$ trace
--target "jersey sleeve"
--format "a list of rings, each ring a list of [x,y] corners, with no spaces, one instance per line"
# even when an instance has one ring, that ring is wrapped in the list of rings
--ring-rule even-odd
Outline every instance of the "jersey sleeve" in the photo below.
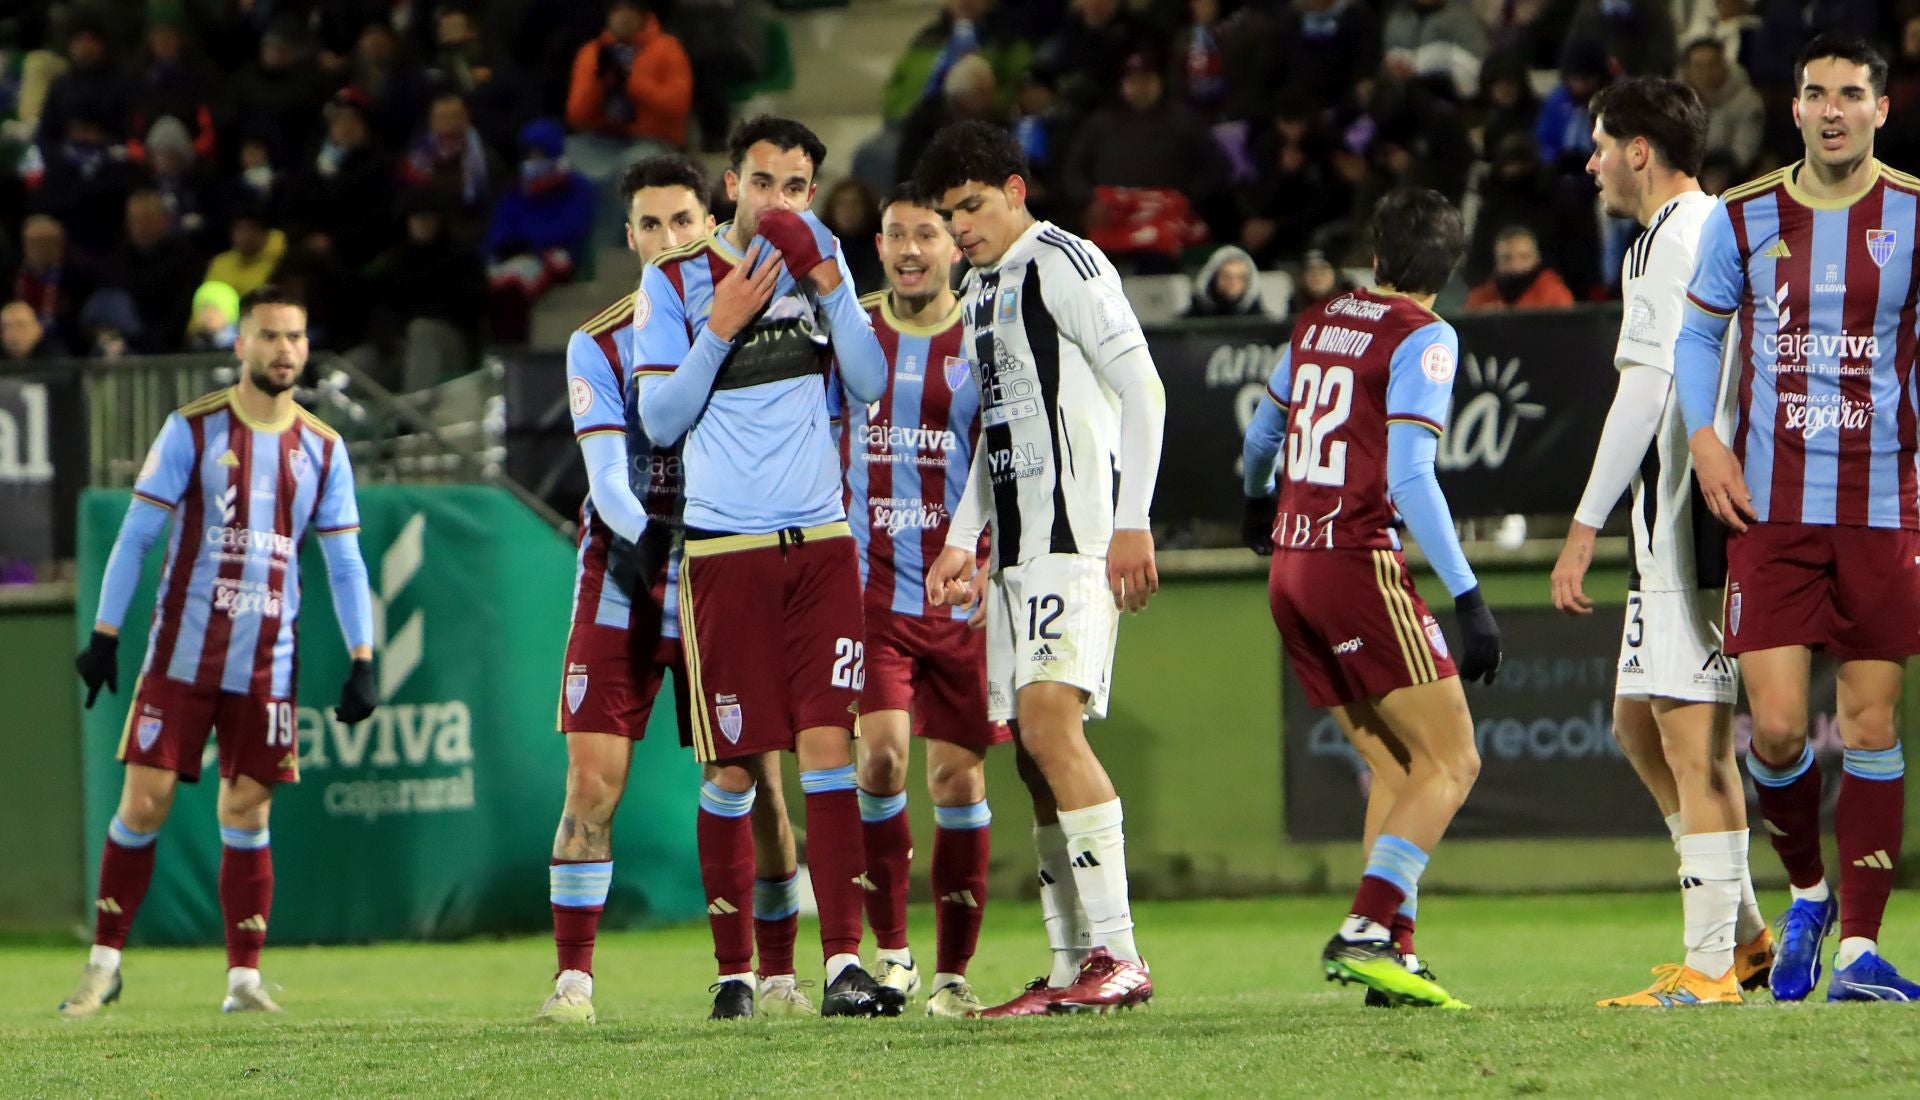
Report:
[[[194,472],[194,448],[191,428],[177,412],[169,416],[155,439],[139,472],[133,489],[134,495],[166,509],[174,508],[184,494]]]
[[[1656,237],[1644,273],[1634,281],[1623,305],[1622,321],[1615,356],[1615,367],[1622,370],[1635,365],[1652,367],[1669,375],[1673,374],[1674,348],[1687,306],[1687,294],[1695,259],[1678,232]]]
[[[576,438],[582,438],[595,433],[623,433],[625,428],[623,387],[625,383],[619,363],[610,360],[597,339],[583,331],[575,331],[569,339],[566,356],[569,407]]]
[[[344,441],[336,439],[331,442],[331,450],[315,518],[315,533],[322,536],[340,535],[358,531],[360,524],[352,471]]]
[[[1042,283],[1046,305],[1063,335],[1079,347],[1096,372],[1104,377],[1107,368],[1128,352],[1147,345],[1145,335],[1125,294],[1118,274],[1109,261],[1092,250],[1091,246],[1074,246],[1086,252],[1062,250],[1060,262],[1050,267],[1054,277]],[[1086,255],[1087,261],[1068,258]]]
[[[1703,226],[1687,291],[1687,299],[1694,307],[1721,318],[1731,317],[1738,308],[1747,288],[1745,268],[1727,205],[1722,200],[1708,216]]]
[[[1445,321],[1435,320],[1408,335],[1393,352],[1390,363],[1386,402],[1387,424],[1408,423],[1419,425],[1438,435],[1444,431],[1450,413],[1452,384],[1458,359],[1458,339],[1455,330]]]
[[[1244,432],[1242,457],[1243,491],[1247,497],[1262,497],[1274,493],[1276,467],[1281,458],[1287,426],[1287,412],[1290,401],[1292,345],[1288,343],[1266,384],[1266,400],[1260,401]]]
[[[662,269],[650,264],[643,269],[641,281],[635,297],[634,338],[634,371],[635,375],[670,374],[683,363],[691,349],[685,304],[675,286]]]

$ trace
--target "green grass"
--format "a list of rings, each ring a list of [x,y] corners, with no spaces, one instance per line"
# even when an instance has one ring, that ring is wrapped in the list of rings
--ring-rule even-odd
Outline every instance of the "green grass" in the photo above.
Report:
[[[546,939],[344,948],[269,949],[265,970],[289,1012],[279,1019],[220,1017],[224,962],[218,950],[137,950],[128,954],[126,998],[93,1022],[64,1023],[52,1013],[84,960],[80,947],[0,946],[0,1091],[8,1095],[186,1096],[254,1092],[300,1095],[873,1095],[1297,1095],[1814,1096],[1849,1090],[1909,1095],[1920,1072],[1920,1007],[1804,1005],[1638,1012],[1594,1009],[1592,1000],[1644,986],[1648,967],[1676,953],[1679,902],[1672,895],[1423,899],[1421,949],[1473,1013],[1363,1010],[1360,992],[1321,982],[1315,962],[1341,903],[1325,898],[1139,905],[1135,913],[1160,993],[1151,1008],[1108,1019],[937,1022],[918,1015],[918,1000],[903,1020],[705,1022],[710,947],[703,926],[605,936],[597,953],[599,1025],[562,1031],[530,1022],[547,989],[553,950]],[[973,976],[985,996],[1008,996],[1044,962],[1035,903],[1017,899],[993,905]],[[1920,968],[1920,939],[1896,907],[1888,956]],[[930,912],[914,910],[915,936],[931,948]]]

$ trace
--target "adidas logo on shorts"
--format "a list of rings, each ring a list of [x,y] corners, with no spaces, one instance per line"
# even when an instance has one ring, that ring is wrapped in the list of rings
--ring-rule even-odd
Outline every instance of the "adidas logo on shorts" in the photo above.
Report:
[[[1054,661],[1058,658],[1049,645],[1042,643],[1033,653],[1030,659],[1031,663],[1049,663]]]
[[[1621,673],[1641,673],[1645,671],[1644,667],[1641,662],[1638,655],[1636,654],[1630,656],[1620,667]]]

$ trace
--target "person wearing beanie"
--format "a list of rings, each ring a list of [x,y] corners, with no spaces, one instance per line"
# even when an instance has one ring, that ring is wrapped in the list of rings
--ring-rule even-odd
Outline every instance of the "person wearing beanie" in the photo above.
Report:
[[[495,207],[483,249],[488,262],[490,315],[495,339],[505,343],[523,343],[528,336],[532,304],[554,284],[570,281],[587,246],[594,213],[594,190],[587,177],[572,167],[564,152],[565,136],[558,121],[541,117],[525,124],[519,135],[521,158],[517,179]]]
[[[239,296],[232,286],[218,281],[209,281],[200,285],[193,295],[190,318],[186,333],[189,350],[202,351],[231,349],[236,342],[239,313]]]

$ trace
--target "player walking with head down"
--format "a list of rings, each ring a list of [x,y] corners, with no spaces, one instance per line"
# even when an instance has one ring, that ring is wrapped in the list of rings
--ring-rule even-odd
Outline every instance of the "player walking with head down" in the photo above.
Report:
[[[280,1011],[261,983],[258,967],[274,891],[268,819],[275,786],[298,779],[298,745],[294,710],[296,627],[300,606],[298,551],[309,532],[321,535],[335,607],[353,662],[334,717],[350,725],[375,710],[370,592],[358,544],[359,518],[346,446],[334,431],[293,402],[292,391],[308,357],[305,307],[273,286],[262,286],[240,300],[239,383],[190,403],[168,417],[146,460],[103,578],[95,629],[77,664],[92,706],[102,686],[118,691],[117,640],[143,561],[170,516],[173,524],[145,656],[118,750],[127,776],[102,854],[94,947],[82,979],[59,1011],[67,1017],[91,1016],[121,994],[120,953],[150,882],[159,830],[169,815],[178,781],[198,782],[204,741],[217,730],[220,779],[217,812],[223,844],[218,891],[229,965],[224,1012]]]
[[[1713,513],[1729,526],[1725,652],[1739,657],[1754,721],[1749,763],[1769,833],[1791,881],[1793,902],[1782,919],[1771,988],[1777,1000],[1802,1000],[1819,982],[1821,945],[1838,917],[1842,930],[1828,1000],[1916,1000],[1920,990],[1878,954],[1877,938],[1903,836],[1904,764],[1895,721],[1905,662],[1920,646],[1920,477],[1916,477],[1915,312],[1920,305],[1920,180],[1885,166],[1873,157],[1874,132],[1887,120],[1887,61],[1856,36],[1828,34],[1813,38],[1798,55],[1793,113],[1806,145],[1804,160],[1726,192],[1705,223],[1675,356],[1675,384],[1701,491]],[[1837,663],[1839,733],[1846,749],[1835,822],[1841,866],[1838,905],[1827,884],[1820,848],[1821,779],[1806,735],[1809,664],[1813,647],[1824,647]],[[1736,407],[1726,442],[1716,430],[1722,355],[1733,327]]]
[[[1477,777],[1479,761],[1461,679],[1492,681],[1500,662],[1499,633],[1462,551],[1434,471],[1438,439],[1446,424],[1458,353],[1457,335],[1430,307],[1464,251],[1464,231],[1459,213],[1437,192],[1404,188],[1381,199],[1369,224],[1378,287],[1337,297],[1304,313],[1268,384],[1269,395],[1248,427],[1243,456],[1249,511],[1252,548],[1272,555],[1269,584],[1273,615],[1310,703],[1331,709],[1342,730],[1376,772],[1368,813],[1368,866],[1348,916],[1321,957],[1327,978],[1360,982],[1393,1004],[1463,1008],[1392,938],[1397,924],[1410,938],[1419,877]],[[1458,669],[1406,570],[1394,524],[1398,514],[1454,597],[1465,648]],[[1279,493],[1273,497],[1275,467],[1284,445]]]
[[[750,914],[755,845],[746,819],[781,750],[796,752],[807,809],[809,861],[826,959],[825,1015],[895,1015],[905,1006],[903,993],[877,985],[857,960],[866,875],[851,737],[864,674],[860,576],[842,501],[841,476],[823,382],[831,360],[852,400],[876,401],[886,386],[886,362],[830,232],[807,210],[825,147],[808,128],[791,120],[761,117],[742,123],[732,137],[727,189],[737,203],[736,218],[711,236],[659,255],[645,270],[634,303],[636,398],[641,430],[658,446],[683,442],[686,530],[680,594],[680,623],[692,696],[690,716],[696,757],[706,766],[698,819],[699,847],[719,968],[713,1019],[753,1014]]]
[[[963,291],[966,342],[982,397],[982,437],[962,504],[926,582],[935,601],[968,603],[980,531],[990,508],[993,550],[986,619],[989,717],[1014,722],[1021,772],[1034,802],[1043,912],[1054,959],[1053,972],[986,1016],[1097,1011],[1143,1003],[1153,988],[1134,941],[1127,889],[1121,801],[1084,734],[1084,719],[1106,715],[1119,611],[1143,609],[1158,585],[1148,514],[1159,466],[1165,395],[1115,269],[1097,248],[1028,212],[1026,160],[1011,135],[987,123],[960,123],[941,131],[916,168],[916,184],[949,220],[956,241],[972,263]]]

